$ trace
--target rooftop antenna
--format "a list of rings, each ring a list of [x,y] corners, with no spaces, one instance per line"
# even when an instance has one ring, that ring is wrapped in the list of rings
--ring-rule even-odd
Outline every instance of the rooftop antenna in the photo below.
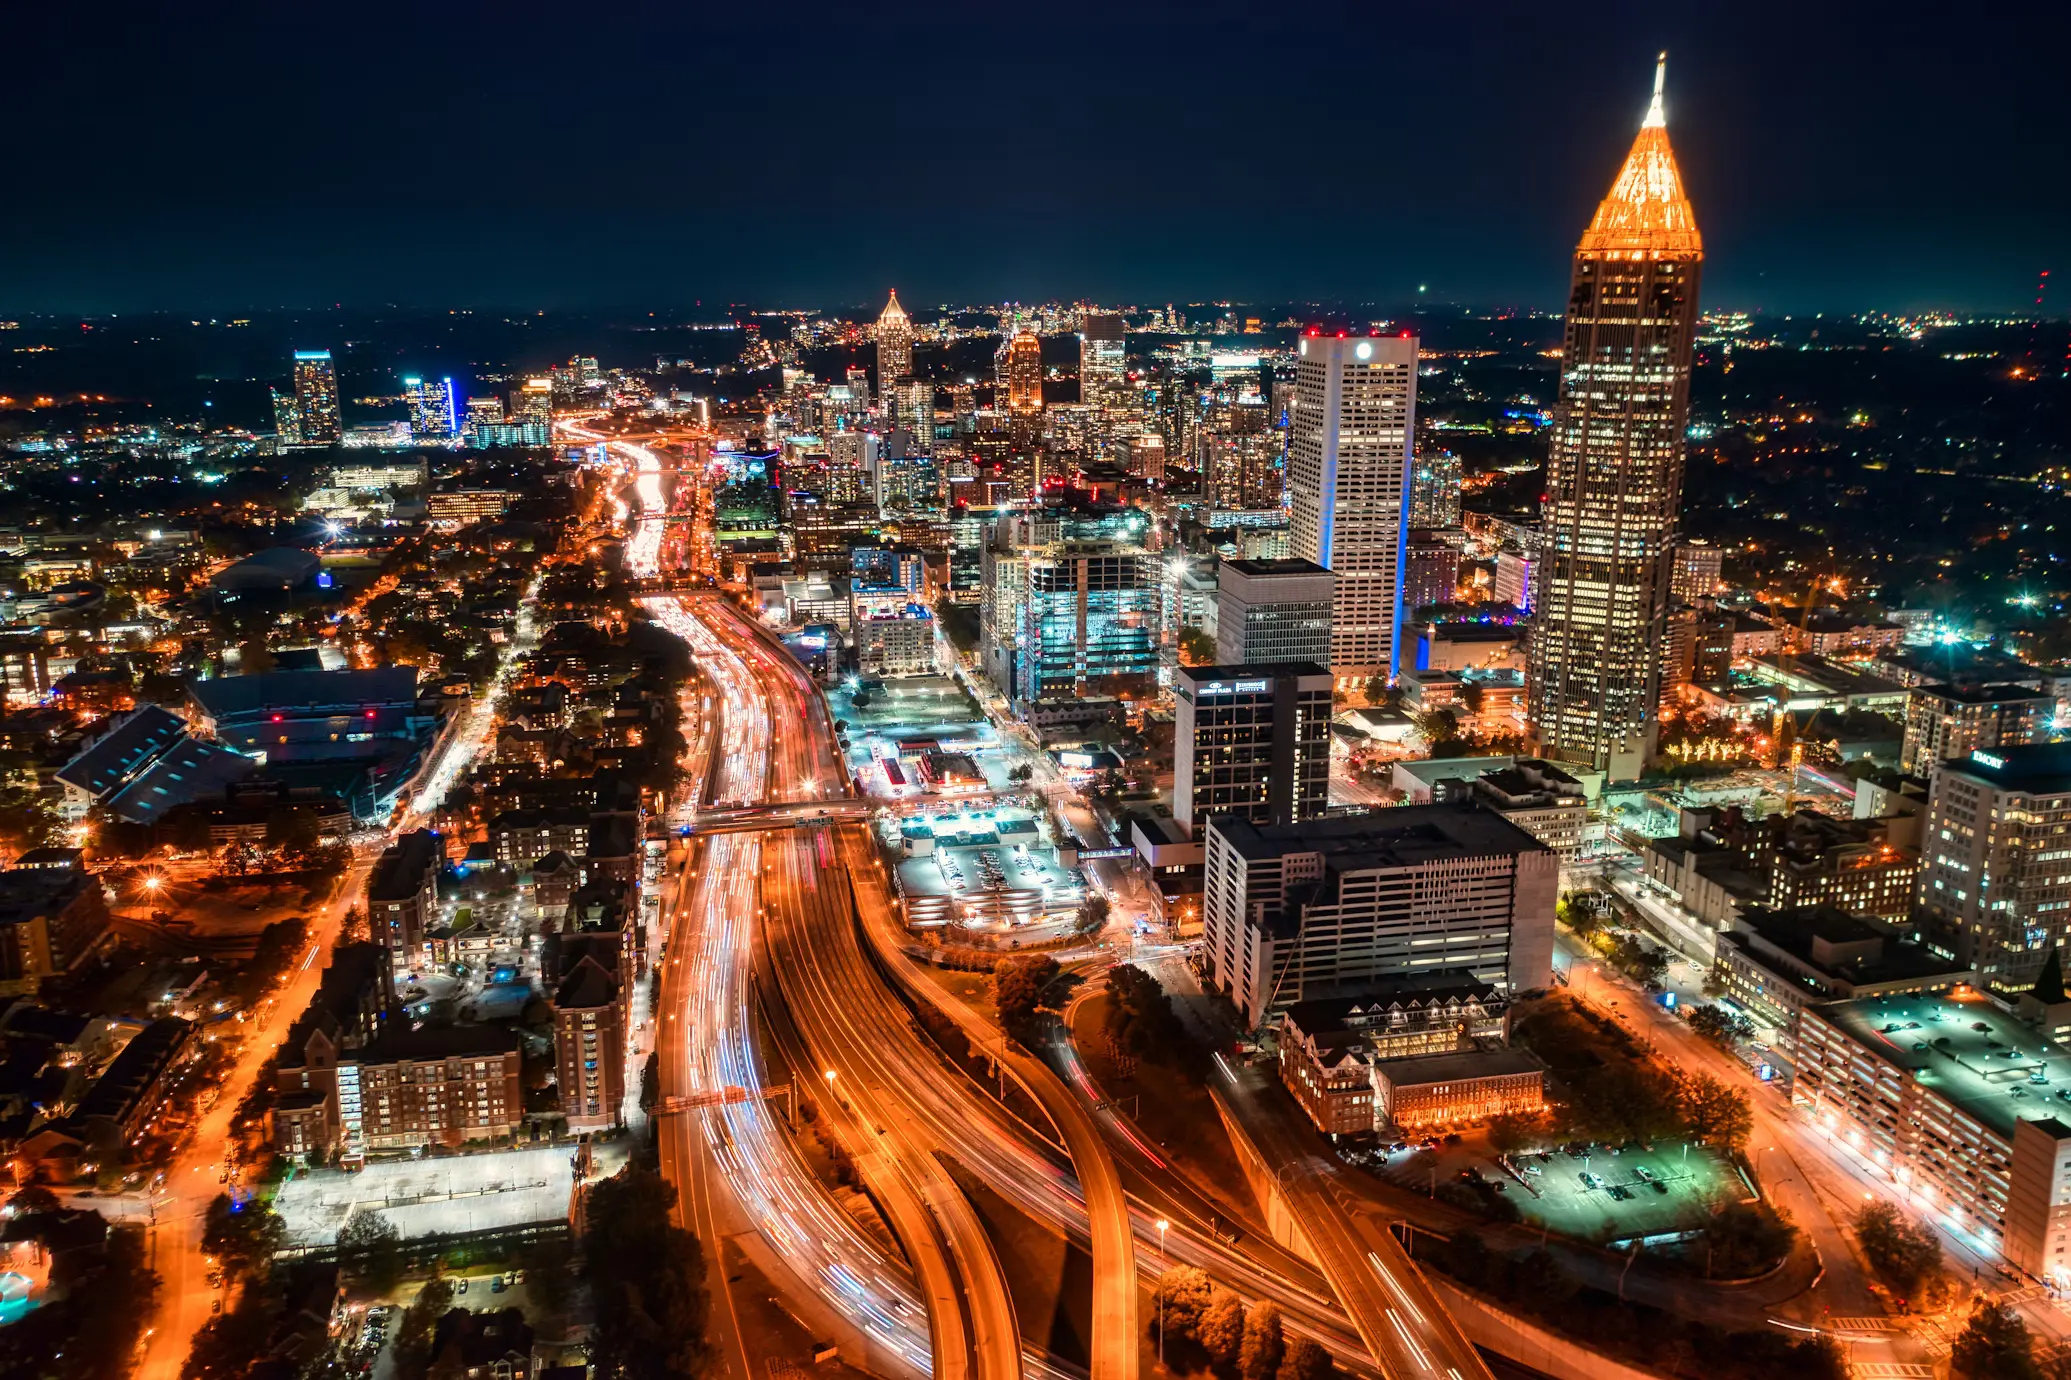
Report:
[[[1641,128],[1662,128],[1666,125],[1664,104],[1665,76],[1667,53],[1663,49],[1658,57],[1651,103]]]

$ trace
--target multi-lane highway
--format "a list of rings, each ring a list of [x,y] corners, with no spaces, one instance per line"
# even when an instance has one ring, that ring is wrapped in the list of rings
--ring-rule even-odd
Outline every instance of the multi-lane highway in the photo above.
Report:
[[[723,1176],[761,1230],[816,1290],[876,1340],[896,1336],[899,1356],[953,1370],[937,1349],[954,1336],[974,1368],[1006,1366],[1007,1299],[969,1206],[931,1163],[937,1149],[953,1154],[1006,1200],[1094,1248],[1096,1271],[1093,1373],[1098,1377],[1134,1375],[1140,1334],[1135,1282],[1153,1268],[1134,1241],[1156,1242],[1158,1263],[1198,1263],[1247,1296],[1280,1302],[1294,1327],[1358,1362],[1370,1354],[1388,1374],[1474,1377],[1486,1371],[1414,1269],[1383,1231],[1369,1241],[1340,1203],[1318,1233],[1347,1225],[1351,1233],[1320,1249],[1330,1279],[1254,1233],[1235,1244],[1222,1208],[1185,1181],[1118,1118],[1096,1116],[1050,1069],[979,1024],[973,1042],[990,1045],[1063,1136],[1022,1123],[916,1036],[906,1010],[885,991],[885,969],[905,961],[875,850],[832,785],[838,778],[823,704],[799,666],[723,601],[657,595],[648,606],[696,649],[729,726],[711,799],[740,805],[699,817],[712,831],[678,921],[661,1009],[685,1020],[679,1055],[664,1054],[664,1091],[686,1097],[729,1085],[758,1088],[767,1080],[752,1047],[746,976],[756,919],[768,926],[765,970],[780,988],[792,1060],[832,1073],[835,1109],[919,1271],[919,1285],[826,1202],[758,1099],[701,1107],[671,1128],[665,1163],[695,1169],[691,1130],[701,1124]],[[786,1228],[786,1212],[835,1224],[819,1236]],[[849,1298],[860,1279],[877,1286],[869,1308]],[[622,448],[644,473],[660,464],[636,446]],[[962,1330],[945,1329],[952,1287]],[[1328,1193],[1329,1176],[1316,1174],[1315,1192]],[[1129,1169],[1126,1187],[1110,1145]],[[1160,1219],[1181,1228],[1168,1241]]]
[[[931,1343],[925,1311],[910,1275],[833,1202],[764,1100],[708,1105],[667,1120],[661,1140],[663,1173],[679,1188],[679,1213],[706,1240],[714,1239],[722,1214],[737,1211],[763,1239],[781,1268],[876,1349],[872,1364],[917,1375],[931,1372]],[[664,1097],[691,1100],[732,1087],[759,1091],[770,1084],[756,1045],[752,963],[763,841],[757,833],[736,833],[699,841],[679,882],[661,990],[660,1073]],[[746,659],[716,633],[684,597],[658,596],[644,603],[657,620],[689,644],[714,689],[721,726],[714,794],[756,800],[767,790],[772,759],[801,752],[797,729],[788,734]]]

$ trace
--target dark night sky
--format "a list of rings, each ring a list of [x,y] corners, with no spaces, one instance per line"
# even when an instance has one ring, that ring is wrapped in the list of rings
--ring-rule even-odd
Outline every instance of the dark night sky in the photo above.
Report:
[[[890,284],[910,302],[1087,296],[1110,300],[1403,300],[1423,282],[1440,301],[1558,307],[1572,245],[1643,113],[1655,49],[1670,49],[1670,128],[1707,245],[1707,303],[1779,311],[1873,307],[2025,308],[2041,268],[2064,284],[2052,315],[2071,307],[2071,143],[2062,82],[2071,7],[1757,0],[1695,4],[1097,3],[617,3],[93,4],[16,6],[8,26],[9,133],[0,238],[0,311],[208,310],[327,303],[546,307],[879,301]]]

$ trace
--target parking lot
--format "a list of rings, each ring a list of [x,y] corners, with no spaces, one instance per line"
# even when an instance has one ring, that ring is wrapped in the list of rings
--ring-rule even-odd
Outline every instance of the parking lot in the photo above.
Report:
[[[426,1159],[373,1162],[358,1172],[323,1169],[300,1172],[283,1187],[274,1205],[286,1224],[289,1245],[328,1244],[355,1210],[380,1212],[405,1238],[491,1229],[559,1219],[568,1213],[573,1145],[560,1145]],[[624,1140],[595,1145],[596,1176],[614,1173],[625,1157]]]
[[[1401,1187],[1427,1192],[1448,1180],[1470,1173],[1502,1186],[1501,1191],[1518,1209],[1523,1222],[1595,1244],[1621,1243],[1640,1237],[1697,1230],[1717,1206],[1754,1196],[1734,1164],[1704,1147],[1677,1143],[1646,1149],[1593,1147],[1514,1156],[1515,1175],[1505,1171],[1484,1142],[1467,1141],[1461,1145],[1395,1153],[1373,1169]]]

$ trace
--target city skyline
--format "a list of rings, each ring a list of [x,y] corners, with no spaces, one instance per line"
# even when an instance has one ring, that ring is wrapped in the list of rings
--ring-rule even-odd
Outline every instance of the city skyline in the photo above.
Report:
[[[570,119],[535,74],[555,70],[545,13],[470,29],[465,43],[397,45],[370,19],[307,20],[283,13],[241,24],[137,11],[117,42],[95,46],[64,15],[31,16],[19,37],[28,125],[23,184],[58,189],[0,232],[0,309],[70,311],[387,301],[537,308],[762,300],[865,302],[897,284],[909,303],[977,297],[1418,300],[1556,308],[1560,248],[1609,169],[1604,152],[1644,105],[1637,79],[1658,48],[1671,50],[1686,175],[1709,212],[1714,302],[1751,311],[2032,307],[2037,273],[2065,261],[2067,195],[2060,144],[2007,134],[2034,126],[2061,15],[2025,16],[2020,43],[1933,24],[1924,10],[1802,13],[1739,7],[1730,15],[1678,16],[1618,4],[1595,26],[1511,8],[1477,20],[1328,18],[1264,28],[1245,10],[1210,11],[1177,28],[1129,7],[1059,17],[1053,33],[1008,36],[999,20],[916,8],[861,26],[834,9],[721,21],[637,7],[623,15],[617,74],[585,118]],[[804,72],[883,71],[896,89],[924,90],[981,62],[987,91],[1011,92],[1041,136],[1003,173],[984,115],[931,122],[889,179],[839,138],[840,89],[819,93]],[[1409,102],[1414,129],[1381,176],[1355,129],[1374,93]],[[404,146],[452,150],[450,186],[404,176],[389,151]],[[184,100],[173,73],[200,57],[231,74],[204,104]],[[1924,101],[1895,94],[1889,77],[1918,69],[1961,99]],[[354,99],[360,87],[442,95],[379,109]],[[785,211],[806,191],[847,209],[832,220]],[[688,91],[690,118],[662,120],[657,101]],[[814,169],[797,187],[775,169]]]

